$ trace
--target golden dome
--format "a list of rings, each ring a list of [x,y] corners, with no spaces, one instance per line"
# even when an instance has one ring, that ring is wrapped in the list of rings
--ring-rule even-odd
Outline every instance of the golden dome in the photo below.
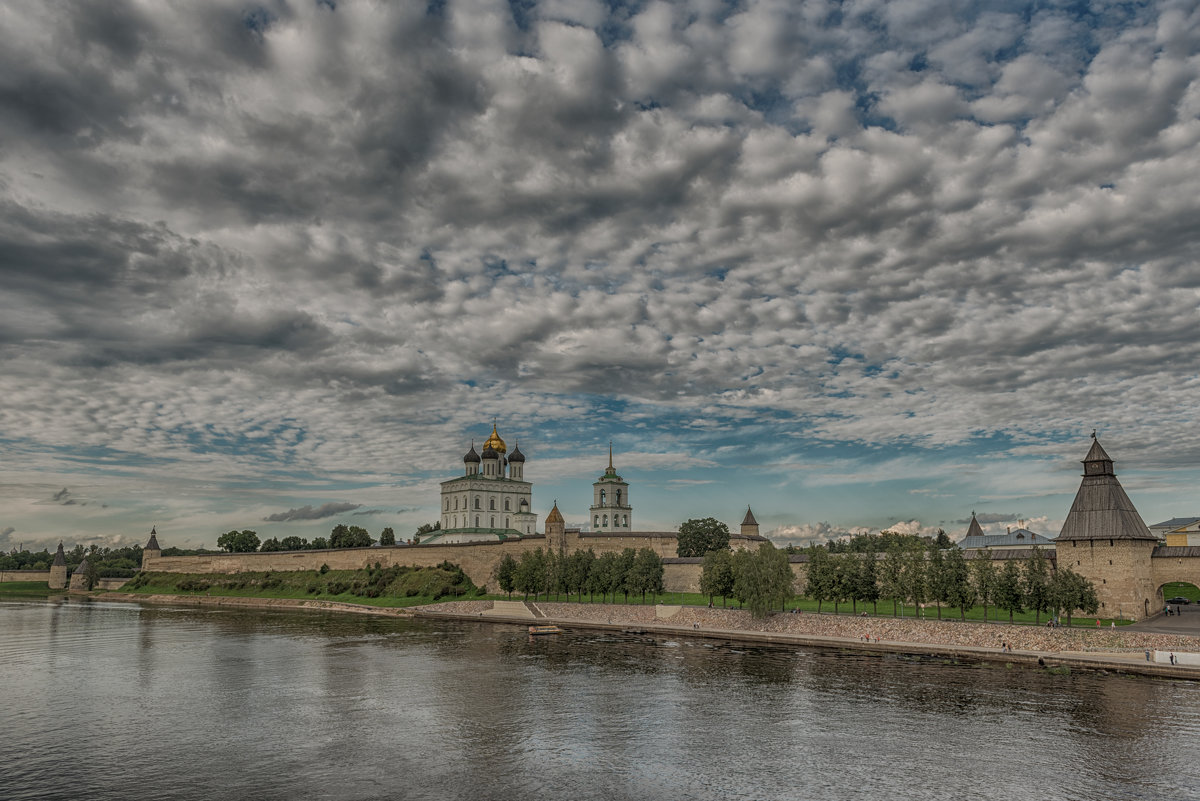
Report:
[[[494,423],[492,433],[483,445],[484,449],[491,448],[502,454],[506,454],[506,444],[499,436]]]

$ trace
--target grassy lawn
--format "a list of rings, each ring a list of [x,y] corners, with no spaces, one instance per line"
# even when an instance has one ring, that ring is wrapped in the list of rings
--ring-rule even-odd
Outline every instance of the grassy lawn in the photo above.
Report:
[[[0,597],[46,597],[51,591],[48,586],[48,582],[21,581],[19,582],[6,582],[0,583]]]
[[[1163,586],[1163,598],[1167,599],[1179,596],[1187,598],[1193,603],[1200,603],[1200,588],[1194,585],[1187,583],[1176,582],[1174,583],[1169,583]]]
[[[315,600],[334,601],[390,608],[399,608],[478,597],[472,584],[456,585],[453,573],[436,568],[372,571],[295,571],[270,573],[198,574],[148,573],[130,582],[119,591],[141,594],[191,595]],[[374,596],[363,594],[371,585],[371,578],[377,575],[381,577],[376,584],[380,593]]]
[[[132,593],[327,600],[383,607],[401,608],[455,600],[524,600],[523,594],[480,594],[465,577],[441,568],[391,568],[380,571],[368,570],[308,571],[226,574],[185,574],[159,573],[141,574],[120,591]],[[644,602],[640,595],[590,596],[543,595],[529,600],[578,603],[654,604],[708,606],[709,597],[696,593],[664,593],[656,596],[646,595]],[[879,603],[875,612],[870,604],[859,604],[858,612],[880,617],[893,617],[891,601]],[[786,605],[787,612],[817,613],[817,602],[795,598]],[[993,607],[988,609],[988,622],[1008,623],[1008,614]],[[1031,611],[1014,615],[1013,623],[1035,625],[1035,616]],[[977,607],[967,611],[967,621],[983,622],[984,608]],[[1096,617],[1073,618],[1074,626],[1096,627]],[[959,620],[959,609],[942,608],[942,619]],[[1129,621],[1100,618],[1101,627],[1128,625]],[[726,603],[716,597],[713,607],[737,609],[738,605],[731,599]],[[913,619],[920,612],[909,605],[902,608],[902,617]],[[924,619],[937,619],[937,608],[928,604],[924,611]],[[854,615],[852,604],[840,604],[836,614]],[[822,604],[822,614],[835,614],[834,604]],[[1046,624],[1047,616],[1041,615],[1041,625]],[[46,593],[46,585],[41,583],[42,594]],[[371,586],[379,591],[371,596]]]

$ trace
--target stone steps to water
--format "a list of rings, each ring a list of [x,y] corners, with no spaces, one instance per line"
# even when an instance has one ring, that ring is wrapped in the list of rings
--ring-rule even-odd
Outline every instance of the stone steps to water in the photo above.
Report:
[[[521,618],[533,620],[544,616],[535,613],[525,601],[502,601],[498,600],[493,602],[493,606],[491,610],[483,611],[482,616],[495,616],[513,618]]]

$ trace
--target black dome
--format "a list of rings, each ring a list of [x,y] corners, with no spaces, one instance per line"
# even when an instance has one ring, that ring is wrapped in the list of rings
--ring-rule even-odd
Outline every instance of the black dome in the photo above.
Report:
[[[464,463],[471,463],[469,462],[479,463],[481,459],[480,455],[475,450],[472,443],[471,448],[463,458]]]
[[[522,463],[526,460],[524,454],[519,450],[519,446],[515,446],[513,451],[508,457],[508,462],[511,463],[517,462]]]

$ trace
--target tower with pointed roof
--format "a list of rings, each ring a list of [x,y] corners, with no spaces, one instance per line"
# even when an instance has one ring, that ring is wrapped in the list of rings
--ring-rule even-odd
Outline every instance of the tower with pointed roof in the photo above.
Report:
[[[613,448],[610,440],[608,465],[604,473],[593,485],[593,503],[590,508],[592,531],[619,534],[631,532],[632,520],[632,512],[629,496],[629,485],[617,473],[613,465]]]
[[[1150,614],[1157,592],[1151,574],[1151,555],[1158,540],[1149,530],[1116,477],[1113,461],[1104,450],[1094,433],[1091,448],[1083,461],[1084,471],[1081,483],[1056,542],[1056,560],[1059,568],[1068,567],[1093,582],[1102,600],[1101,616],[1142,618]]]
[[[89,586],[87,575],[91,565],[85,556],[70,577],[68,592],[85,592],[90,591],[91,587]]]
[[[565,520],[559,509],[555,500],[552,510],[548,514],[545,520],[545,532],[548,548],[563,556],[567,551],[565,528]]]
[[[478,453],[473,442],[463,459],[464,475],[441,483],[441,502],[440,529],[423,539],[423,544],[495,541],[536,534],[537,515],[532,510],[531,483],[524,479],[525,456],[517,446],[510,453],[494,422],[492,431]]]
[[[740,535],[749,537],[754,536],[759,536],[759,525],[756,520],[749,505],[740,527]]]
[[[143,549],[141,569],[145,570],[149,569],[149,561],[161,557],[161,549],[157,540],[156,531],[156,527],[152,527],[149,540]]]
[[[65,589],[67,586],[67,566],[62,542],[60,541],[51,565],[48,584],[50,589]]]

